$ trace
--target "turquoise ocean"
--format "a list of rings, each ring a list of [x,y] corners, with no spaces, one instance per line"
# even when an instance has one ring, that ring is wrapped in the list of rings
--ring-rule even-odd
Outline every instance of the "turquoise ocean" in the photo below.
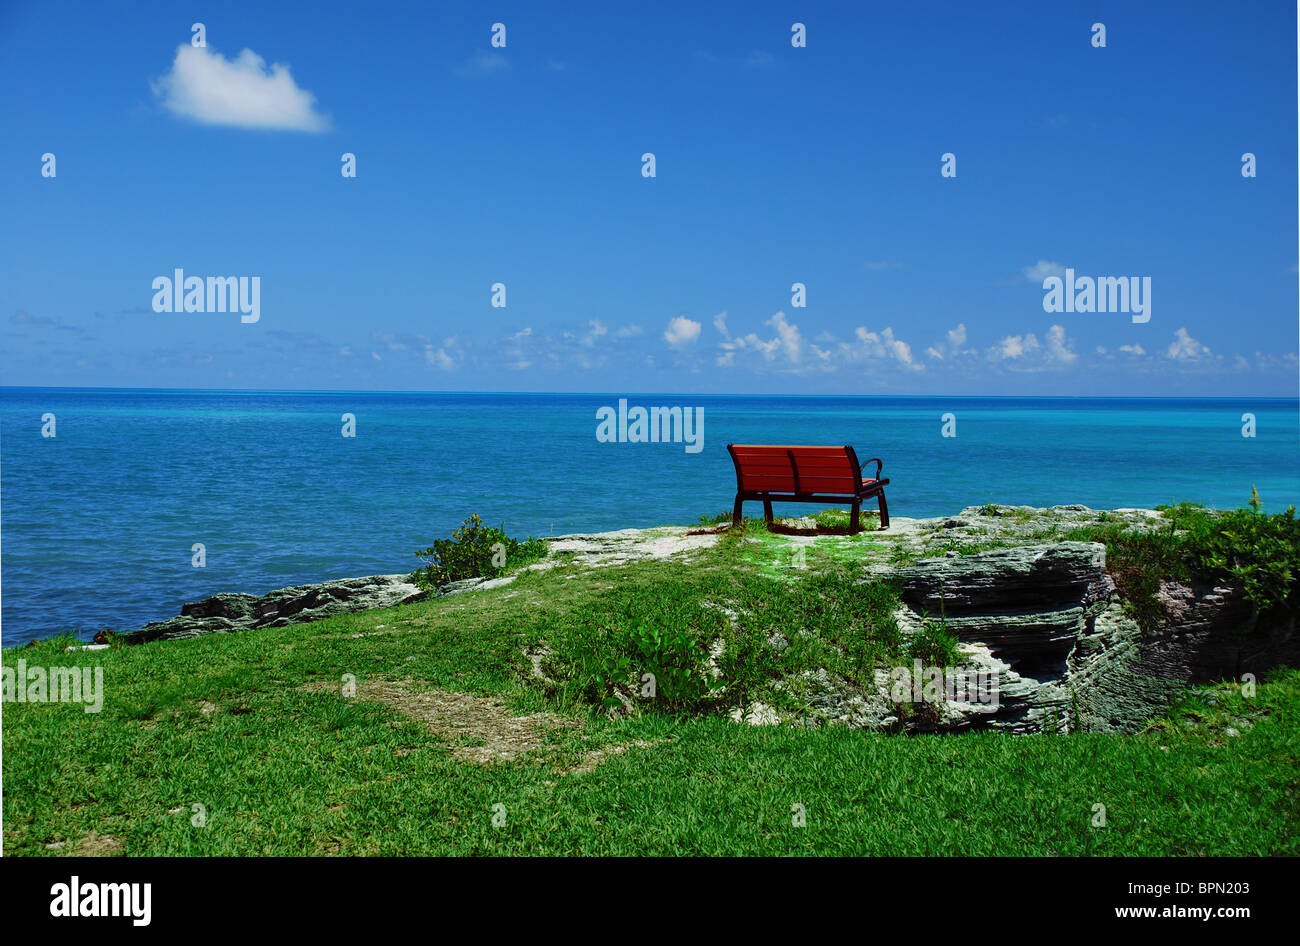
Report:
[[[102,628],[124,630],[176,615],[182,604],[223,590],[261,593],[283,586],[349,576],[408,571],[417,564],[413,552],[448,534],[471,512],[521,538],[694,522],[730,508],[736,486],[727,443],[852,444],[861,458],[883,457],[892,516],[942,516],[975,504],[1085,504],[1094,508],[1143,507],[1180,500],[1230,508],[1246,504],[1253,484],[1270,512],[1300,502],[1300,417],[1295,399],[961,398],[251,392],[0,388],[0,616],[5,646],[64,631],[88,637]],[[621,396],[634,406],[703,408],[703,450],[690,454],[682,443],[606,443],[596,440],[597,408],[616,407]],[[946,412],[956,416],[956,437],[940,436]],[[206,548],[206,567],[191,566],[193,544]],[[342,436],[343,414],[355,415],[355,438]],[[1254,414],[1256,436],[1242,436],[1244,414]],[[41,436],[46,414],[54,414],[55,437]]]

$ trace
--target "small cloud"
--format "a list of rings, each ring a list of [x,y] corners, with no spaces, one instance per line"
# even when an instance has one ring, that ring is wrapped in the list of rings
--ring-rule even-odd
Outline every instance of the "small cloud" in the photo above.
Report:
[[[767,52],[760,50],[754,50],[747,55],[744,61],[745,65],[753,67],[760,67],[770,65],[775,61],[773,55]]]
[[[638,337],[644,334],[644,330],[641,326],[633,324],[628,324],[617,329],[613,335],[617,338],[623,338]]]
[[[552,59],[547,61],[546,68],[550,71],[565,71],[568,67],[567,63]]]
[[[1032,332],[1022,336],[1008,336],[1004,338],[989,350],[989,357],[993,360],[1012,360],[1021,358],[1039,350],[1040,346],[1036,337]]]
[[[483,76],[499,74],[509,71],[510,63],[503,53],[495,52],[480,52],[468,60],[454,71],[461,76]]]
[[[210,48],[180,44],[170,72],[151,84],[154,93],[173,114],[205,124],[255,129],[319,132],[329,129],[329,120],[315,110],[315,96],[295,84],[287,65],[274,62],[268,70],[264,59],[247,48],[234,59],[229,61]]]
[[[780,311],[764,323],[771,326],[777,331],[784,351],[792,363],[798,364],[802,358],[803,350],[803,339],[801,333],[796,325],[787,321],[784,312]]]
[[[1054,261],[1040,260],[1035,264],[1022,269],[1025,278],[1029,281],[1041,285],[1043,280],[1051,276],[1064,277],[1065,267],[1061,264]]]
[[[1052,325],[1044,337],[1049,360],[1066,364],[1071,364],[1077,360],[1077,354],[1071,349],[1064,327],[1060,325]]]
[[[1123,345],[1118,349],[1122,352],[1135,356],[1141,356],[1146,354],[1144,348],[1139,344],[1133,344],[1131,345]]]
[[[1175,331],[1175,338],[1166,351],[1167,357],[1177,361],[1195,361],[1210,355],[1211,349],[1189,335],[1185,327],[1181,327]]]
[[[591,320],[588,322],[589,332],[583,336],[580,343],[585,347],[593,347],[597,339],[609,333],[606,326],[598,320]]]
[[[701,323],[682,316],[678,316],[671,320],[663,336],[666,342],[671,346],[677,348],[683,347],[694,342],[699,338],[702,327]]]
[[[962,322],[946,332],[946,341],[927,347],[926,353],[931,359],[944,360],[951,357],[975,355],[975,349],[965,349],[968,339],[966,326]]]
[[[444,349],[440,347],[435,350],[431,347],[425,349],[425,355],[426,363],[445,371],[449,371],[455,368],[455,362],[447,353]]]
[[[716,330],[726,339],[730,339],[730,334],[727,325],[727,312],[723,311],[714,316],[713,323]]]

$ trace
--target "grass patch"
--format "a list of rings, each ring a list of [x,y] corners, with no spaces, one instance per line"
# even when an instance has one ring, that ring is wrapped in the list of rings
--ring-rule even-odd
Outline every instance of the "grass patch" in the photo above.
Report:
[[[752,529],[696,556],[595,569],[524,570],[510,586],[299,625],[88,652],[63,652],[70,639],[44,641],[0,656],[34,665],[103,666],[106,703],[98,715],[67,704],[8,703],[3,716],[6,854],[45,856],[86,852],[135,855],[731,855],[1247,855],[1300,853],[1297,837],[1300,672],[1282,672],[1249,697],[1230,685],[1191,695],[1140,736],[967,734],[908,738],[837,728],[739,726],[714,712],[734,699],[782,699],[772,680],[817,666],[851,678],[899,658],[943,663],[953,644],[940,624],[908,642],[891,619],[896,593],[888,584],[858,585],[852,565],[791,571],[776,583],[751,559],[758,533]],[[605,713],[605,698],[633,682],[646,659],[698,675],[719,668],[728,698],[687,686],[648,700],[637,693],[634,713]],[[628,655],[627,676],[595,666],[608,653]],[[1097,803],[1108,809],[1105,830],[1090,825]],[[793,805],[805,806],[807,827],[792,825]]]

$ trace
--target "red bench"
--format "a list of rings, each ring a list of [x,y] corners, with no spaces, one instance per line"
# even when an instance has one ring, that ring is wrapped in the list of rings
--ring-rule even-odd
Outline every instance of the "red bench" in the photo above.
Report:
[[[850,503],[852,510],[850,530],[855,533],[860,531],[860,507],[864,499],[877,498],[882,530],[889,527],[889,516],[883,488],[891,481],[879,478],[884,463],[878,457],[867,461],[877,463],[876,477],[863,478],[860,464],[852,446],[728,445],[728,449],[736,469],[737,490],[733,511],[733,525],[739,525],[744,500],[761,500],[764,505],[765,520],[769,525],[773,522],[772,502]]]

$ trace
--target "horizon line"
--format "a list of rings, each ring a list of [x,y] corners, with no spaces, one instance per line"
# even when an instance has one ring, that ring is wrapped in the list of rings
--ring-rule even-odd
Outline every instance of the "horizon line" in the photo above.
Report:
[[[1300,396],[1262,395],[1086,395],[1064,394],[1051,395],[933,394],[812,394],[702,393],[655,391],[638,391],[622,393],[611,391],[471,391],[390,389],[338,389],[188,388],[107,386],[29,385],[0,385],[0,391],[59,391],[189,393],[193,394],[348,395],[526,396],[559,397],[585,396],[644,397],[649,396],[713,398],[900,399],[910,398],[947,400],[960,399],[1005,400],[1163,400],[1167,401],[1228,400],[1258,401],[1265,400],[1300,402]]]

